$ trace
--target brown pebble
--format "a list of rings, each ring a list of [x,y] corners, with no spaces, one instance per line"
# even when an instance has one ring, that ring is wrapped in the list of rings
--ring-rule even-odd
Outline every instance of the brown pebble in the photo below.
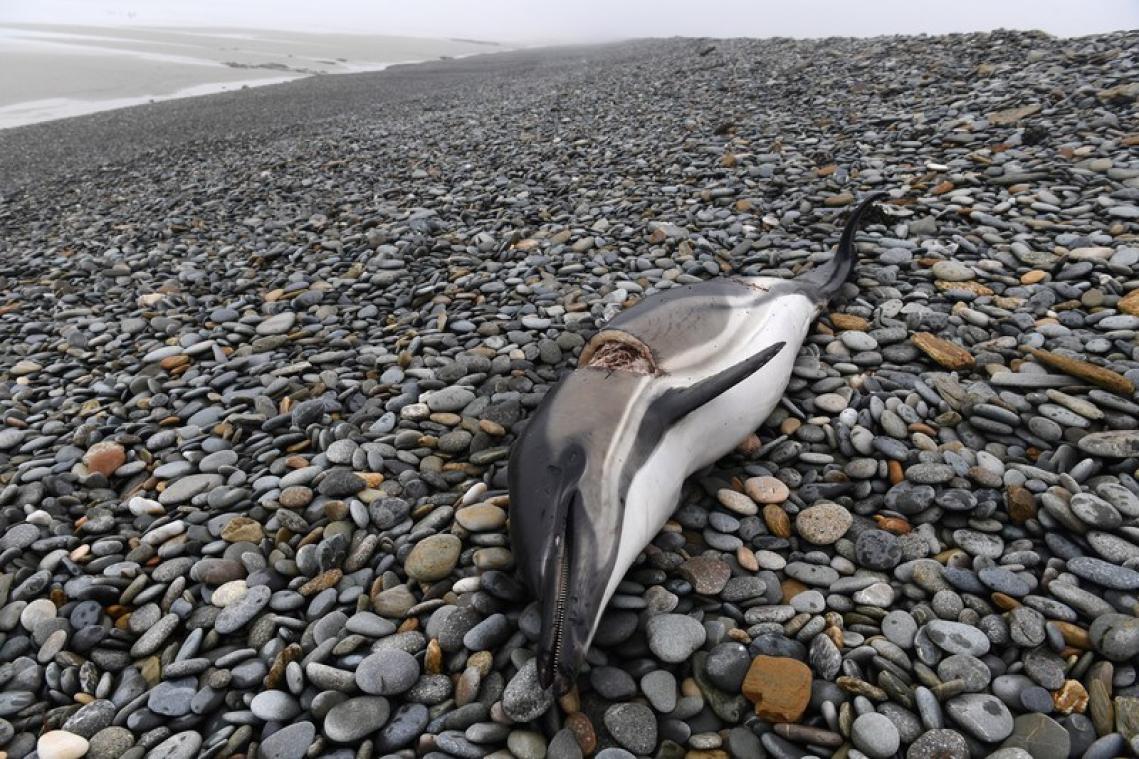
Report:
[[[581,710],[581,706],[580,693],[575,685],[558,699],[559,707],[567,714],[572,714]]]
[[[1139,289],[1134,289],[1118,301],[1116,306],[1118,310],[1131,315],[1139,315]]]
[[[719,594],[724,588],[731,576],[731,567],[726,563],[718,559],[702,556],[696,556],[685,561],[679,566],[679,571],[682,577],[691,584],[698,595],[713,596]]]
[[[793,434],[802,426],[802,422],[798,418],[792,417],[788,417],[780,423],[780,433],[784,435],[789,435]]]
[[[109,477],[121,466],[126,462],[126,454],[122,445],[113,441],[103,441],[93,445],[87,450],[82,459],[83,463],[89,471]]]
[[[763,444],[755,433],[751,433],[738,444],[736,448],[736,452],[746,457],[751,457],[758,453]]]
[[[506,429],[500,424],[488,419],[483,419],[479,421],[479,428],[485,433],[494,437],[500,437],[506,434]]]
[[[912,530],[911,525],[903,518],[878,514],[873,517],[878,525],[879,529],[898,535],[909,534]]]
[[[338,568],[334,568],[321,573],[299,587],[298,591],[301,595],[306,597],[314,595],[319,592],[332,587],[339,583],[343,576],[343,571]]]
[[[1089,694],[1082,684],[1076,680],[1069,679],[1065,681],[1061,688],[1053,692],[1053,703],[1056,710],[1063,714],[1084,713],[1088,707]]]
[[[951,370],[962,370],[974,368],[975,361],[971,353],[966,349],[954,343],[936,336],[928,332],[918,332],[911,337],[912,343],[940,365]]]
[[[810,700],[812,677],[811,669],[804,663],[792,658],[760,655],[753,659],[741,688],[743,695],[755,705],[755,712],[758,717],[773,722],[797,722],[802,716]]]
[[[758,504],[777,504],[785,502],[790,497],[790,492],[787,486],[775,477],[762,476],[748,478],[744,484],[745,493]]]
[[[1135,391],[1135,384],[1118,373],[1097,365],[1040,349],[1025,347],[1026,351],[1041,363],[1052,368],[1075,377],[1086,380],[1107,390],[1125,396],[1131,396]]]
[[[588,755],[593,754],[597,747],[597,739],[596,732],[589,718],[584,712],[577,711],[568,715],[565,720],[565,726],[571,730],[583,754]]]
[[[763,519],[770,532],[777,537],[785,539],[791,537],[792,532],[790,519],[786,512],[776,504],[769,504],[763,508]]]
[[[433,638],[429,642],[425,652],[424,663],[424,669],[429,674],[438,674],[442,673],[443,661],[443,652],[437,640]]]
[[[870,326],[870,322],[864,318],[856,315],[837,312],[832,312],[829,316],[830,320],[837,330],[867,331]]]
[[[808,589],[806,585],[799,581],[792,578],[785,578],[780,583],[782,594],[781,602],[785,604],[790,602],[794,597]]]
[[[228,543],[248,542],[257,543],[263,538],[264,534],[261,524],[248,517],[242,516],[235,516],[229,520],[221,530],[221,538]]]
[[[1074,624],[1062,621],[1053,621],[1053,624],[1059,629],[1066,644],[1084,650],[1089,650],[1092,648],[1089,634],[1087,630]]]
[[[1006,502],[1008,513],[1012,522],[1016,524],[1022,524],[1036,517],[1037,509],[1034,494],[1025,487],[1017,485],[1012,485],[1006,491]]]
[[[993,592],[990,597],[996,607],[1002,610],[1007,611],[1017,608],[1022,605],[1017,599],[1000,592]]]

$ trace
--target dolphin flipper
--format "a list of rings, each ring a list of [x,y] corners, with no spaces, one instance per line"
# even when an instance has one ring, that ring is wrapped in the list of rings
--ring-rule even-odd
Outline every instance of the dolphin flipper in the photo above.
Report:
[[[667,426],[726,392],[759,370],[780,352],[787,343],[778,342],[714,375],[685,388],[674,388],[665,392],[652,405],[652,412],[658,423]]]

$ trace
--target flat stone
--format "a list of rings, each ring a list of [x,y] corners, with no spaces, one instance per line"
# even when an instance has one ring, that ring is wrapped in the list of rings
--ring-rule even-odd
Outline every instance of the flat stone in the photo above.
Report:
[[[1049,716],[1037,713],[1019,715],[1015,718],[1013,733],[1002,743],[1002,748],[1019,748],[1028,752],[1033,759],[1068,759],[1070,748],[1070,736],[1062,726]]]
[[[259,755],[267,759],[303,759],[314,740],[316,733],[316,729],[313,723],[307,720],[286,725],[263,740],[259,746]]]
[[[983,656],[989,652],[990,646],[990,640],[978,628],[958,622],[953,622],[945,620],[933,620],[926,624],[924,629],[930,640],[940,648],[950,654],[967,654],[978,657]]]
[[[255,331],[259,335],[264,336],[279,335],[288,333],[293,327],[296,322],[296,314],[291,311],[282,311],[267,318],[258,324]]]
[[[696,592],[703,595],[716,595],[722,591],[731,576],[731,568],[727,563],[710,557],[698,556],[687,560],[681,564],[679,570],[684,579],[691,583]]]
[[[625,748],[635,754],[642,755],[651,753],[657,746],[657,721],[651,709],[641,703],[620,703],[609,707],[604,714],[604,724],[612,736]]]
[[[42,734],[36,744],[37,756],[43,759],[78,759],[88,752],[89,744],[88,740],[78,735],[62,730],[52,730]]]
[[[774,477],[761,476],[747,479],[744,483],[745,493],[755,502],[761,504],[779,504],[785,502],[790,496],[790,492],[786,484]]]
[[[395,695],[407,691],[419,678],[419,665],[414,656],[397,648],[388,648],[367,656],[358,665],[355,674],[355,681],[362,692],[374,695]]]
[[[986,743],[993,743],[1002,741],[1014,731],[1014,720],[1006,705],[993,695],[971,693],[957,696],[949,700],[946,705],[947,712],[958,725],[972,736]]]
[[[503,694],[502,700],[503,708],[507,715],[516,722],[525,723],[537,718],[546,712],[553,705],[554,699],[552,690],[543,690],[538,681],[537,662],[534,658],[525,663],[509,681]]]
[[[1139,618],[1133,616],[1115,613],[1101,615],[1094,620],[1089,629],[1089,637],[1095,649],[1108,659],[1119,662],[1131,661],[1139,656]]]
[[[660,614],[650,618],[646,626],[646,635],[649,647],[657,658],[664,662],[675,663],[687,660],[706,641],[706,630],[701,623],[689,616],[680,614]]]
[[[325,716],[322,729],[324,734],[329,740],[340,743],[348,743],[357,741],[383,727],[389,716],[390,708],[387,699],[381,696],[370,695],[354,697],[333,706]]]
[[[191,759],[197,755],[202,743],[202,737],[197,731],[188,730],[174,734],[150,750],[146,755],[146,759]]]
[[[159,494],[158,501],[162,506],[174,506],[189,502],[193,497],[222,485],[224,481],[220,475],[211,473],[205,474],[194,474],[183,477],[172,482]]]
[[[248,591],[237,600],[221,610],[214,622],[214,629],[220,634],[231,634],[250,622],[269,602],[272,593],[269,587],[262,585],[248,587]]]
[[[851,739],[855,746],[864,754],[874,759],[886,759],[893,756],[899,750],[901,739],[898,729],[890,719],[881,714],[870,712],[858,716],[854,721],[851,728]]]
[[[812,679],[811,671],[807,665],[795,659],[761,655],[754,659],[745,677],[742,689],[743,695],[755,705],[755,715],[771,722],[798,722],[805,711],[810,699]]]
[[[122,445],[113,441],[104,441],[91,446],[85,453],[82,460],[88,470],[109,477],[126,462],[126,453]]]
[[[455,567],[463,544],[458,537],[448,534],[437,534],[425,538],[416,544],[405,561],[404,568],[410,578],[423,582],[433,582],[447,577]]]

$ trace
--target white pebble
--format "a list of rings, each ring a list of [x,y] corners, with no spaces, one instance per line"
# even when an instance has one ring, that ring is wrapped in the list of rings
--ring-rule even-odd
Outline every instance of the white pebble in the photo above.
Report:
[[[39,759],[77,759],[87,753],[90,744],[85,738],[70,732],[62,730],[53,730],[45,733],[39,737],[36,748]]]

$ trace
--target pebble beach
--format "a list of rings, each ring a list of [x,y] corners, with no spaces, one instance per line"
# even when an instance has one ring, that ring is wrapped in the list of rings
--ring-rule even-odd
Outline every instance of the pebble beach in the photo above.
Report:
[[[507,53],[295,82],[0,131],[0,757],[6,759],[368,758],[730,759],[767,757],[1101,759],[1139,754],[1139,32],[1062,39],[1035,32],[812,40],[663,40]],[[507,524],[506,458],[525,421],[605,321],[653,292],[730,274],[789,277],[828,258],[852,204],[874,189],[891,195],[855,238],[860,262],[850,283],[810,331],[779,409],[731,454],[687,484],[675,514],[619,585],[575,689],[559,699],[539,687],[532,654],[540,623],[534,601],[515,575]]]

